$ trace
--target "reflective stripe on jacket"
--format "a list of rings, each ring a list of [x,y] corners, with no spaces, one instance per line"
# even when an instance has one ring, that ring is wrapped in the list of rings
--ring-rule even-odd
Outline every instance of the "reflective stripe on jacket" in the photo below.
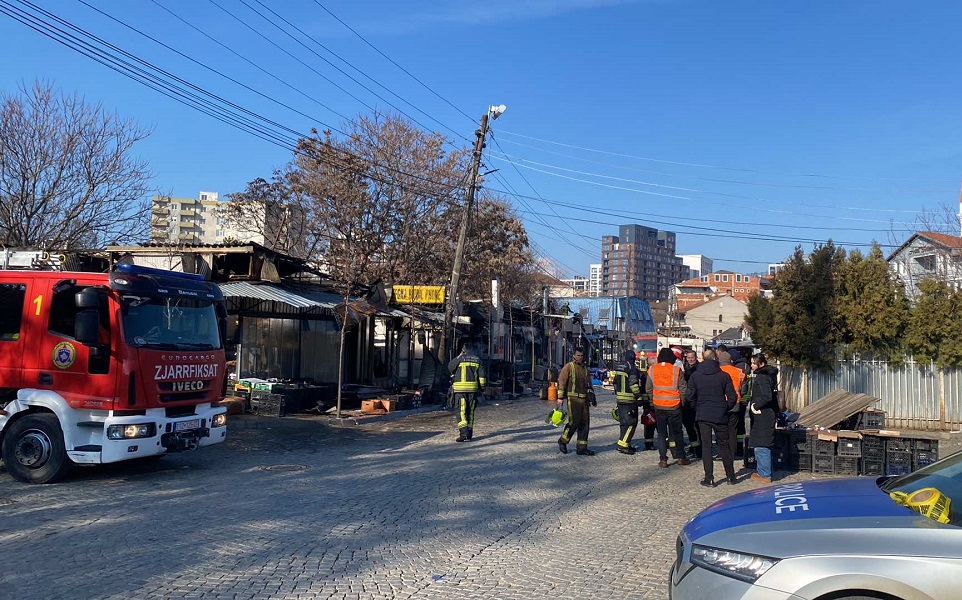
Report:
[[[481,390],[486,383],[486,377],[480,360],[476,355],[468,354],[459,357],[452,361],[449,367],[453,376],[452,388],[454,392],[477,392]]]
[[[733,387],[735,388],[736,394],[739,400],[741,399],[742,384],[745,382],[745,375],[743,371],[736,366],[728,364],[720,366],[720,369],[726,373],[732,379]]]
[[[671,363],[658,363],[649,367],[648,376],[652,383],[652,404],[657,409],[673,409],[681,406],[681,398],[679,388],[679,379],[683,377],[681,367]]]
[[[618,364],[612,372],[613,380],[613,385],[616,396],[616,401],[623,403],[635,403],[640,393],[640,389],[639,380],[636,369],[631,365],[623,364]]]
[[[587,391],[591,389],[590,378],[587,368],[584,364],[580,365],[572,361],[566,364],[559,375],[559,383],[564,381],[564,387],[559,387],[559,398],[572,398],[583,399],[587,397]]]

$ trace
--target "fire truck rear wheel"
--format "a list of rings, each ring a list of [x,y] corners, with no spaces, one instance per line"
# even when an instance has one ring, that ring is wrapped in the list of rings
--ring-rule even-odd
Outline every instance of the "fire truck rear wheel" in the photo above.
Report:
[[[24,417],[13,424],[4,436],[2,454],[7,471],[17,480],[27,483],[53,483],[62,478],[70,469],[71,463],[66,453],[62,430],[56,416],[52,414],[32,414]]]

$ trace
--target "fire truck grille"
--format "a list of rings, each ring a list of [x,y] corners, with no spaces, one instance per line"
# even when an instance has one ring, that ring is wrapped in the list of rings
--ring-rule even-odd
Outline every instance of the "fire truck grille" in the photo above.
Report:
[[[207,400],[210,393],[209,391],[202,391],[198,392],[178,393],[162,393],[159,398],[161,402],[175,402],[189,400]]]

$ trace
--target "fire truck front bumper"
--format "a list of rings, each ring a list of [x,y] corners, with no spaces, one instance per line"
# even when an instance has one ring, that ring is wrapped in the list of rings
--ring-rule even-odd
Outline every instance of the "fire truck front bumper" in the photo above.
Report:
[[[148,410],[146,415],[140,416],[107,417],[103,424],[103,431],[98,444],[77,445],[68,454],[74,462],[82,464],[110,463],[196,449],[202,447],[224,442],[226,438],[226,410],[222,407],[198,406],[195,414],[175,418],[167,417],[163,409]]]

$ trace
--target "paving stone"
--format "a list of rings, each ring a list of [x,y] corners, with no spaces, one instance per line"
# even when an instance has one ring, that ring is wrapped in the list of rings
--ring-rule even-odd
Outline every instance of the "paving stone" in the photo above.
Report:
[[[659,470],[655,451],[626,456],[616,452],[617,423],[607,417],[615,399],[605,390],[593,412],[590,444],[597,456],[560,455],[555,444],[560,431],[543,423],[549,405],[532,397],[480,406],[473,443],[455,444],[455,417],[452,411],[422,412],[387,421],[362,422],[350,428],[329,426],[322,418],[232,417],[227,443],[154,461],[75,469],[69,479],[56,485],[30,486],[17,483],[0,469],[0,498],[6,499],[0,522],[0,597],[22,600],[59,598],[152,599],[440,598],[667,598],[666,580],[678,531],[690,517],[721,497],[760,486],[751,482],[709,489],[700,487],[701,464]],[[796,474],[786,478],[796,482],[813,476]]]

